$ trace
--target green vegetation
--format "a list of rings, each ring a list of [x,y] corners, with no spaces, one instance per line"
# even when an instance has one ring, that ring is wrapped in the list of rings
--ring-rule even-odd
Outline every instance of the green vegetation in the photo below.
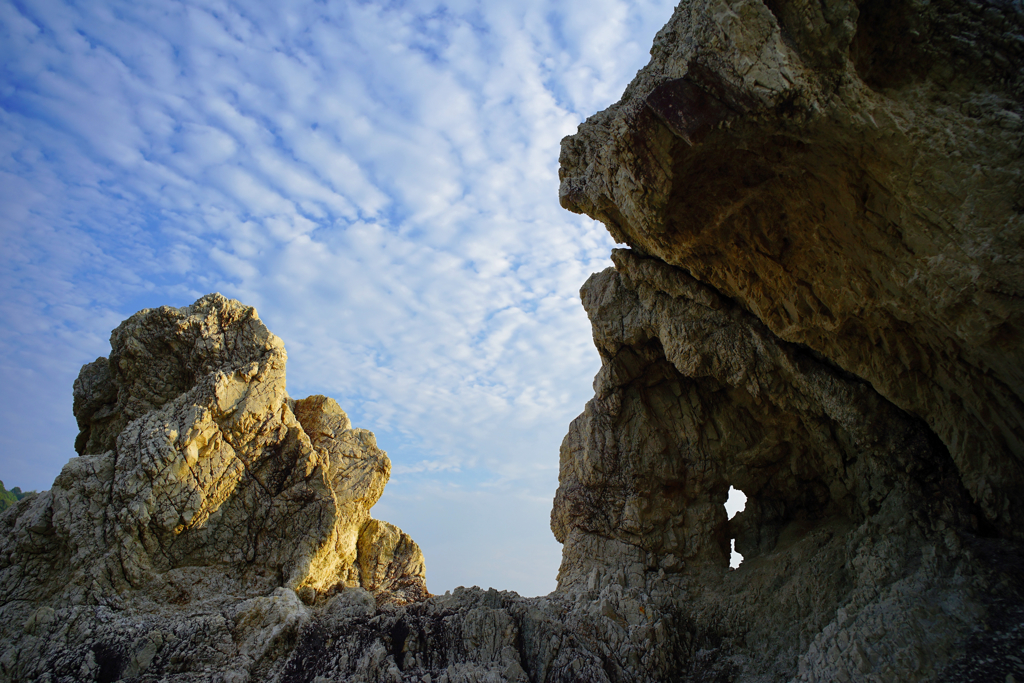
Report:
[[[0,512],[6,509],[29,494],[35,493],[34,491],[22,492],[19,487],[15,487],[9,491],[4,487],[3,481],[0,481]]]

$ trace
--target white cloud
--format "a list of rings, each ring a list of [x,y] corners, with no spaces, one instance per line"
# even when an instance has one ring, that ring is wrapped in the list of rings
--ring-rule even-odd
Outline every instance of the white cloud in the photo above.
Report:
[[[0,371],[9,389],[2,404],[14,427],[1,437],[0,472],[8,486],[46,487],[72,452],[71,384],[81,364],[107,353],[106,334],[142,306],[183,305],[215,289],[253,305],[289,349],[289,391],[296,396],[322,392],[337,399],[359,425],[374,430],[394,461],[394,476],[376,514],[407,529],[424,546],[433,591],[471,582],[535,594],[553,589],[559,551],[546,522],[557,479],[557,449],[570,420],[583,409],[599,362],[576,291],[592,271],[607,267],[610,240],[602,228],[557,207],[557,143],[585,117],[613,102],[646,58],[647,46],[672,11],[669,0],[477,2],[252,3],[241,6],[215,0],[156,5],[107,0],[76,7],[52,0],[0,5],[0,152],[0,225],[8,257],[0,267],[3,361]]]

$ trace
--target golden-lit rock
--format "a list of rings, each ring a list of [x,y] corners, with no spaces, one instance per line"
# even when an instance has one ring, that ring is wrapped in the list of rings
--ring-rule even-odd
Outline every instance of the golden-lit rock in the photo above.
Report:
[[[367,430],[354,429],[336,402],[320,395],[294,402],[285,394],[285,346],[262,324],[253,308],[211,294],[183,309],[165,307],[138,312],[111,333],[111,357],[85,366],[75,386],[75,407],[82,433],[77,442],[83,453],[66,464],[51,490],[35,496],[6,521],[10,529],[2,540],[6,563],[0,571],[0,589],[6,597],[27,601],[19,609],[44,601],[51,606],[86,604],[121,604],[153,586],[175,583],[174,575],[187,574],[193,583],[212,582],[221,596],[188,589],[175,597],[183,602],[218,600],[227,595],[256,595],[279,586],[314,596],[354,586],[369,586],[379,599],[403,601],[406,597],[384,595],[396,581],[402,583],[403,595],[417,600],[427,596],[422,555],[407,536],[401,551],[359,556],[358,540],[390,475],[390,461]],[[372,544],[363,543],[362,550],[373,554]]]

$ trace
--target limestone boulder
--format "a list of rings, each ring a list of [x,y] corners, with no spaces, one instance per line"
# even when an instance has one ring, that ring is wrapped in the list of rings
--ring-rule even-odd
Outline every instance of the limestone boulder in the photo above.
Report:
[[[76,443],[82,454],[66,464],[51,490],[30,498],[4,519],[0,571],[0,609],[21,613],[34,605],[121,604],[131,599],[158,600],[161,594],[181,604],[212,599],[196,586],[206,586],[217,599],[259,594],[277,587],[289,588],[310,602],[346,587],[367,586],[380,600],[401,602],[426,598],[423,557],[415,543],[390,524],[387,550],[373,546],[382,524],[369,516],[390,475],[390,462],[369,431],[353,428],[345,412],[331,399],[319,395],[294,402],[285,391],[286,352],[280,339],[267,330],[253,308],[210,294],[188,307],[144,310],[129,318],[111,334],[111,356],[85,366],[75,384],[75,411],[82,431]]]

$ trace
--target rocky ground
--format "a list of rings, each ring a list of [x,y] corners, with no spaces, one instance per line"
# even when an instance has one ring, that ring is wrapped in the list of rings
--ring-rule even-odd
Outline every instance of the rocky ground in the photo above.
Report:
[[[211,294],[187,308],[140,311],[113,332],[111,355],[84,367],[74,389],[79,451],[47,492],[26,496],[0,518],[0,681],[747,681],[1024,681],[1024,158],[1024,8],[1018,0],[694,0],[680,4],[624,98],[562,141],[562,206],[600,220],[628,248],[614,251],[615,267],[591,277],[580,291],[603,362],[592,398],[565,438],[550,525],[564,549],[557,591],[540,599],[475,588],[429,597],[419,548],[405,533],[369,515],[387,480],[391,464],[366,430],[353,429],[340,406],[324,396],[294,401],[284,393],[285,351],[250,308]],[[747,494],[746,510],[729,520],[723,506],[730,486]],[[745,558],[736,570],[727,566],[731,541]]]

